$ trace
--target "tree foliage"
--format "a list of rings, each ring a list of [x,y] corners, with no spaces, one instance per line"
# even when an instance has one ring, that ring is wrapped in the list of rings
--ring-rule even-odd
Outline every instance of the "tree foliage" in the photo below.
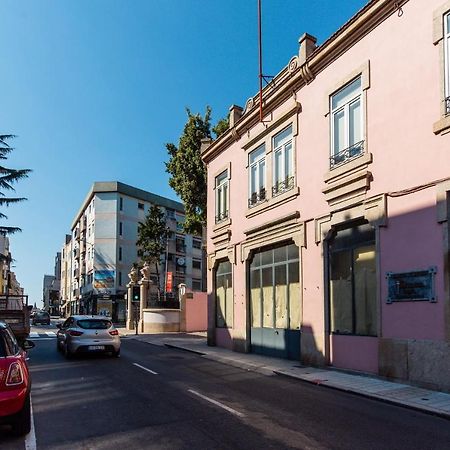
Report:
[[[165,215],[157,205],[152,205],[149,210],[143,223],[139,223],[138,228],[138,238],[137,242],[138,250],[138,256],[145,262],[154,266],[157,278],[158,290],[160,294],[160,269],[159,264],[161,256],[165,251],[167,236],[167,231]]]
[[[229,129],[229,116],[226,117],[221,119],[220,119],[216,125],[212,128],[212,130],[215,134],[217,138]]]
[[[179,140],[178,147],[172,143],[166,144],[169,160],[166,164],[166,170],[170,175],[169,184],[179,196],[184,204],[185,214],[184,231],[191,234],[202,235],[202,228],[206,223],[207,183],[206,169],[201,158],[201,139],[211,139],[211,108],[207,107],[204,117],[198,113],[194,114],[187,108],[188,119]],[[219,121],[212,131],[218,136],[228,128],[228,117]]]
[[[12,204],[24,201],[27,198],[21,197],[12,197],[5,194],[8,193],[15,192],[14,184],[22,179],[27,178],[31,170],[29,169],[13,169],[5,167],[2,162],[8,159],[8,155],[15,149],[9,145],[8,141],[15,137],[14,135],[0,135],[0,206],[4,206],[8,207]],[[22,230],[18,227],[10,227],[0,225],[0,233],[11,234]],[[4,213],[0,212],[0,219],[7,219],[7,217]]]

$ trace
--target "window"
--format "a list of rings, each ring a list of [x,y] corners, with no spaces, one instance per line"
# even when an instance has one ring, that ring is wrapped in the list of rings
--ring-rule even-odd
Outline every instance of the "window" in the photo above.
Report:
[[[202,289],[202,285],[201,280],[197,279],[193,279],[192,282],[192,289],[195,291],[201,291]]]
[[[292,126],[290,126],[273,137],[273,142],[273,180],[272,195],[275,196],[291,189],[294,187],[294,172],[293,153],[292,130]]]
[[[201,260],[199,260],[193,259],[192,262],[192,268],[195,269],[201,269]]]
[[[363,122],[362,93],[361,76],[353,81],[332,96],[330,100],[331,104],[331,153],[330,164],[332,168],[352,158],[359,156],[363,153]]]
[[[446,115],[450,114],[450,11],[444,17],[444,48],[445,80],[445,113]]]
[[[118,274],[118,285],[121,286],[122,284],[122,272],[119,271]]]
[[[123,199],[121,196],[119,199],[119,210],[122,211],[123,209]]]
[[[350,228],[337,230],[329,243],[329,273],[330,319],[331,332],[337,334],[372,336],[377,336],[377,291],[375,245],[375,231],[368,223]]]
[[[217,327],[232,327],[233,307],[232,278],[232,264],[227,260],[219,263],[215,272],[215,287],[216,309],[216,323]]]
[[[121,221],[119,224],[119,236],[122,236],[123,232],[123,224]]]
[[[175,211],[171,209],[166,209],[166,212],[167,218],[174,219],[175,219]]]
[[[183,253],[186,251],[185,241],[184,237],[181,237],[177,236],[176,239],[176,252]]]
[[[119,247],[119,261],[123,260],[122,259],[122,247]]]
[[[139,202],[138,203],[138,209],[144,210],[144,204]]]
[[[218,223],[228,218],[228,171],[226,170],[216,177],[215,181],[216,199],[216,213],[215,222]]]
[[[265,178],[265,146],[264,144],[259,147],[249,154],[249,197],[248,202],[250,208],[266,199]]]
[[[202,241],[198,239],[194,238],[193,241],[193,248],[200,249],[201,249],[202,243]]]

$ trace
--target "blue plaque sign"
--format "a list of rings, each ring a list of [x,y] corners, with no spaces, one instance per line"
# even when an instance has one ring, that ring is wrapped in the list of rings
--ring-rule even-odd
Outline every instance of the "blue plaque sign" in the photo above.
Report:
[[[434,288],[435,282],[436,267],[431,267],[428,269],[408,272],[398,273],[388,272],[386,276],[388,283],[388,292],[387,303],[410,301],[425,301],[436,302],[435,287]]]

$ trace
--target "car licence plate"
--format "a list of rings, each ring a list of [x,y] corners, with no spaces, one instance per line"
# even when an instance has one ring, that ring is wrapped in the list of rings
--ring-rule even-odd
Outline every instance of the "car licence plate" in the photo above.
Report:
[[[88,346],[88,350],[104,350],[105,348],[104,346],[98,345],[94,345],[92,346]]]

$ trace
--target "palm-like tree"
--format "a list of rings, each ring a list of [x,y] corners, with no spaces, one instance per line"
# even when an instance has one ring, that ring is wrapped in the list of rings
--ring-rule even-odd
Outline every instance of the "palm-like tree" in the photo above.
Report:
[[[9,154],[15,149],[6,142],[15,137],[14,135],[0,135],[0,207],[5,206],[7,207],[12,204],[24,201],[27,198],[21,197],[15,197],[7,196],[5,192],[15,192],[13,185],[20,180],[28,177],[28,174],[32,171],[29,169],[13,169],[3,166],[2,161],[7,159]],[[22,230],[18,227],[12,227],[0,225],[0,233],[5,234],[12,234]],[[0,219],[7,219],[7,217],[4,213],[0,212]]]

